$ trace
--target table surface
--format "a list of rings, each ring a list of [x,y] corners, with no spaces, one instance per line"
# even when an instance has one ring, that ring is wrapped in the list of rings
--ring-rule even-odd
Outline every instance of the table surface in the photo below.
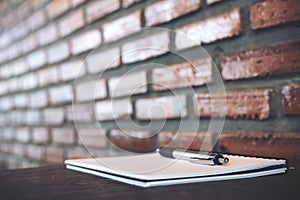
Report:
[[[286,174],[268,176],[255,178],[212,182],[168,186],[148,188],[142,188],[91,175],[65,169],[63,166],[50,166],[25,169],[0,171],[0,199],[57,199],[120,199],[124,200],[129,199],[139,199],[143,200],[150,199],[173,199],[219,199],[285,199],[299,199],[300,191],[300,161],[293,165],[289,164],[289,169]]]

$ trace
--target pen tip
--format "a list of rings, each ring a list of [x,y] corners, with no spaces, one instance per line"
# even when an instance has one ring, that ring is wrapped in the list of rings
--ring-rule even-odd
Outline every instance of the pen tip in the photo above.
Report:
[[[224,161],[225,164],[229,162],[229,158],[226,157],[225,156]]]

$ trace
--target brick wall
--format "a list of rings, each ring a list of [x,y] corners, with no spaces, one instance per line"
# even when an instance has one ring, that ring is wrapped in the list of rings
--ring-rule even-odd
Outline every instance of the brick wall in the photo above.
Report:
[[[132,152],[150,152],[162,145],[199,149],[206,142],[205,138],[211,121],[221,121],[225,119],[221,135],[215,148],[225,152],[296,159],[300,157],[300,31],[299,27],[300,13],[300,4],[298,0],[166,0],[160,1],[146,0],[1,0],[0,6],[0,168],[20,168],[43,165],[50,163],[62,164],[64,159],[90,157],[90,153],[98,156],[119,154],[120,149]],[[216,86],[219,79],[223,80],[226,91],[225,97],[219,91],[209,90]],[[182,33],[195,41],[191,43],[182,41]],[[211,58],[200,54],[205,50]]]

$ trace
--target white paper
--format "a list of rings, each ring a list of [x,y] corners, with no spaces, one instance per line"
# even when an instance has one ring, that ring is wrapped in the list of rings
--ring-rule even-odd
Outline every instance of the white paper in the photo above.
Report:
[[[119,157],[100,158],[69,160],[65,161],[68,169],[70,169],[92,174],[143,187],[147,187],[167,185],[187,183],[223,180],[254,177],[282,173],[287,169],[283,167],[276,169],[267,169],[264,171],[251,171],[273,166],[284,165],[286,160],[268,159],[251,157],[235,156],[228,155],[230,162],[226,165],[220,165],[210,166],[198,164],[194,164],[187,161],[177,160],[163,157],[157,153],[151,153],[142,155]],[[232,174],[232,173],[244,172],[237,174]]]

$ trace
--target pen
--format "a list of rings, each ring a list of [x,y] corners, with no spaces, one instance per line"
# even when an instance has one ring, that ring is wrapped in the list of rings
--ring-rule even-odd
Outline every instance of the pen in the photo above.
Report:
[[[161,147],[156,150],[160,155],[165,157],[182,160],[186,160],[189,161],[193,163],[211,165],[221,165],[225,164],[229,162],[229,158],[228,157],[224,157],[221,153],[216,153],[212,152],[202,151],[188,150],[175,148],[165,147]]]

